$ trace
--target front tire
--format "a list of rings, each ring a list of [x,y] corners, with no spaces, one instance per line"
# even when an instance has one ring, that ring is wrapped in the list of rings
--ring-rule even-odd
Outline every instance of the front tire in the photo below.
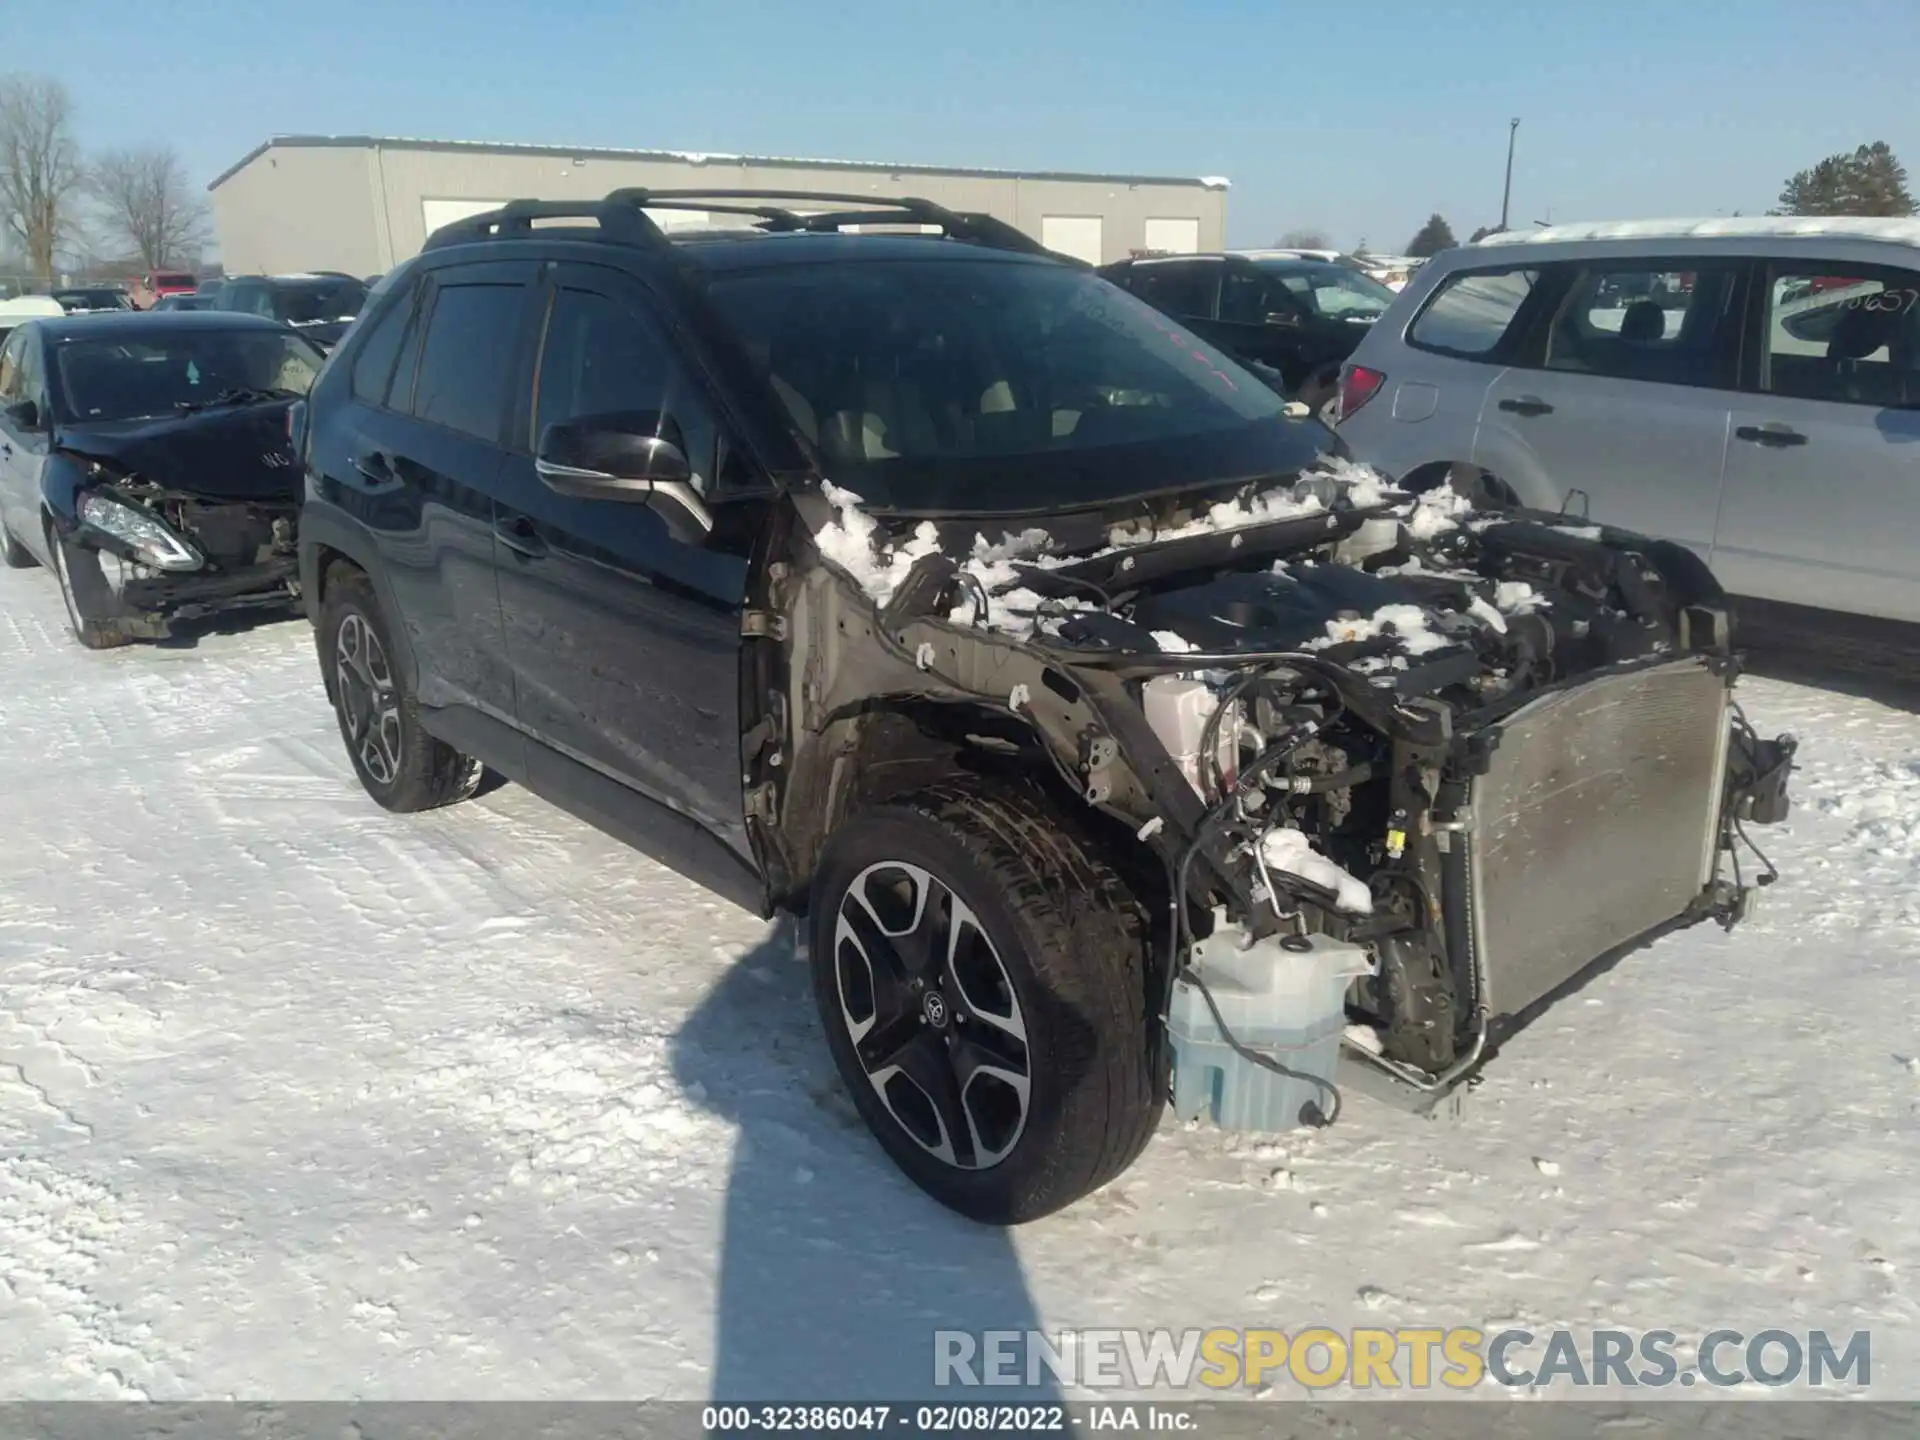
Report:
[[[27,569],[37,563],[29,550],[17,540],[4,523],[0,521],[0,564],[9,569]]]
[[[359,570],[337,570],[327,585],[316,640],[324,682],[355,772],[369,795],[385,808],[400,813],[438,808],[471,797],[481,780],[482,764],[429,734],[420,723],[419,706],[404,675],[390,658],[394,653],[386,623],[369,578]]]
[[[95,552],[67,544],[49,521],[46,536],[56,578],[60,587],[71,631],[78,643],[91,650],[104,650],[129,645],[134,638],[113,623],[87,618],[79,594],[99,595],[107,592],[106,581]]]
[[[1036,795],[956,781],[857,814],[834,836],[814,882],[810,955],[815,994],[834,1059],[863,1117],[895,1164],[933,1197],[967,1217],[996,1226],[1021,1223],[1061,1209],[1115,1178],[1137,1157],[1154,1132],[1167,1092],[1164,1057],[1153,1041],[1148,1003],[1150,947],[1146,916],[1111,867]]]

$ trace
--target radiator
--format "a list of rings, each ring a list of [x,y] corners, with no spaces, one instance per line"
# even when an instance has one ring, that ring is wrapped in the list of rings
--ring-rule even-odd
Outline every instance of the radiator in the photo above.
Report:
[[[1714,873],[1729,736],[1729,687],[1703,660],[1689,659],[1603,677],[1536,699],[1485,733],[1493,748],[1485,772],[1474,779],[1466,828],[1470,917],[1488,1014],[1496,1019],[1520,1012],[1599,958],[1677,918],[1695,901]]]

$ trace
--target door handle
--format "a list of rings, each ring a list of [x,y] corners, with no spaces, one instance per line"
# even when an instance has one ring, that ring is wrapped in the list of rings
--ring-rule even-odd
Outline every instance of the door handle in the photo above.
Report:
[[[395,478],[390,458],[382,452],[371,451],[352,460],[353,468],[370,481],[381,484],[392,483]]]
[[[1499,400],[1498,406],[1500,410],[1528,417],[1538,416],[1552,413],[1555,407],[1535,396],[1524,395],[1519,397]]]
[[[549,547],[539,534],[530,520],[520,516],[498,518],[493,525],[494,533],[499,542],[516,553],[529,558],[538,558],[547,554]]]
[[[1786,448],[1808,444],[1808,437],[1784,425],[1775,423],[1763,426],[1741,426],[1734,431],[1736,438],[1772,448]]]

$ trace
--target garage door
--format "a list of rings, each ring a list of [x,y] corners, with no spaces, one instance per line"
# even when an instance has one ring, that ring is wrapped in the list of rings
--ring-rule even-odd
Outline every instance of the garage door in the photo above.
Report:
[[[1148,251],[1172,254],[1193,254],[1199,251],[1199,222],[1197,218],[1148,218],[1145,224],[1144,246]]]
[[[1102,219],[1097,216],[1043,216],[1041,242],[1047,248],[1097,265],[1102,263]]]
[[[710,227],[711,219],[708,212],[682,209],[649,209],[643,211],[662,231],[705,229]],[[722,217],[729,220],[735,217]]]
[[[423,199],[421,203],[425,232],[430,235],[439,228],[480,213],[499,208],[508,202],[504,199]]]

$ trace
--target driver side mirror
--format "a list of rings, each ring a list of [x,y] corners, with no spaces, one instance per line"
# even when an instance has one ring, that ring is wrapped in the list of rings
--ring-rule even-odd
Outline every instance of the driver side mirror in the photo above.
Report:
[[[1298,316],[1290,312],[1280,311],[1268,311],[1264,317],[1264,325],[1275,327],[1297,327],[1300,322]]]
[[[37,404],[30,399],[15,402],[5,407],[5,413],[9,421],[18,428],[25,431],[38,431],[41,427],[41,419]]]
[[[547,426],[540,437],[535,461],[542,479],[560,493],[593,499],[645,499],[656,483],[686,483],[692,475],[679,430],[671,418],[649,410],[592,415]]]
[[[557,493],[583,499],[650,504],[660,499],[674,503],[704,531],[712,530],[712,517],[691,483],[693,473],[681,432],[670,415],[655,411],[627,411],[590,415],[551,425],[540,434],[535,467],[541,479]]]

